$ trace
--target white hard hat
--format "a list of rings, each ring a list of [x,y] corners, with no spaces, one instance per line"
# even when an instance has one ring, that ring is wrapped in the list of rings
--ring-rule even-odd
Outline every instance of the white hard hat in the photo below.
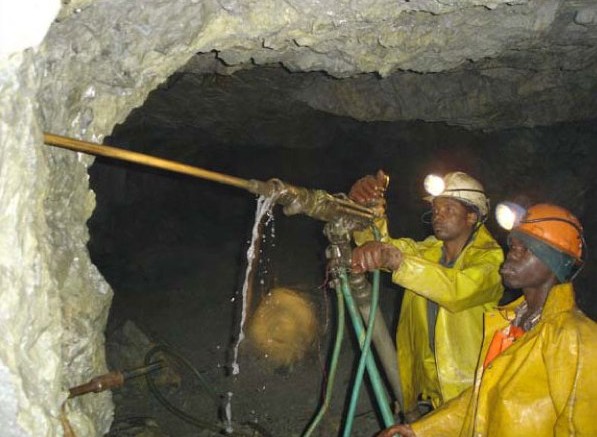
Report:
[[[435,175],[428,175],[425,179],[424,185],[426,190],[430,195],[424,198],[429,202],[438,197],[448,197],[457,199],[474,208],[479,212],[480,220],[487,216],[489,209],[489,199],[486,197],[483,186],[475,179],[463,172],[458,171],[449,173],[442,177]]]

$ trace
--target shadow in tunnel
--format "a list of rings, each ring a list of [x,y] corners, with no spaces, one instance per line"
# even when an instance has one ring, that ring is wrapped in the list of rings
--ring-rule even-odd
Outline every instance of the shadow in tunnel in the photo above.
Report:
[[[143,355],[130,344],[138,337],[123,338],[123,326],[132,321],[150,343],[165,343],[175,348],[201,373],[224,399],[231,392],[232,418],[240,423],[254,423],[272,435],[299,435],[316,409],[326,374],[326,360],[334,329],[330,325],[333,292],[325,288],[325,240],[322,223],[304,216],[286,217],[275,207],[273,226],[268,232],[257,282],[264,292],[275,286],[287,286],[309,294],[325,321],[317,347],[303,360],[284,370],[273,368],[245,342],[240,349],[240,375],[230,375],[230,345],[238,335],[239,305],[248,241],[255,216],[255,196],[235,188],[99,158],[90,169],[92,187],[97,196],[97,207],[89,222],[91,257],[115,291],[107,332],[108,357],[112,365],[126,365]],[[266,180],[275,176],[294,185],[323,189],[331,193],[346,192],[354,180],[381,167],[391,176],[387,205],[391,235],[422,239],[431,231],[419,219],[428,208],[422,200],[422,180],[427,173],[461,169],[482,179],[493,203],[523,194],[537,201],[552,201],[572,209],[583,222],[590,247],[595,241],[597,206],[593,170],[597,165],[597,139],[595,123],[579,123],[533,129],[518,129],[492,133],[472,132],[439,124],[419,123],[360,123],[354,120],[318,113],[319,129],[327,128],[317,148],[266,147],[259,144],[232,144],[219,141],[217,133],[202,136],[214,140],[198,147],[194,130],[186,132],[137,120],[134,111],[126,125],[116,128],[109,143],[243,178]],[[139,416],[152,416],[171,435],[195,435],[192,426],[171,416],[141,386],[115,395],[116,420]],[[343,350],[334,402],[322,426],[322,435],[337,435],[341,420],[345,394],[350,387],[355,357],[354,343]],[[582,309],[595,319],[597,315],[596,297],[590,290],[597,277],[593,253],[578,281],[578,300]],[[362,391],[353,436],[369,436],[381,428],[366,390]],[[382,310],[391,330],[395,329],[402,292],[385,277],[383,281]],[[181,386],[175,394],[192,411],[200,412],[195,394]],[[293,145],[307,126],[297,122],[286,132],[283,125],[271,125],[271,129],[293,137]],[[488,226],[503,246],[506,238],[490,216]],[[504,301],[514,299],[517,291],[509,291]],[[219,420],[216,413],[206,412],[210,420]]]

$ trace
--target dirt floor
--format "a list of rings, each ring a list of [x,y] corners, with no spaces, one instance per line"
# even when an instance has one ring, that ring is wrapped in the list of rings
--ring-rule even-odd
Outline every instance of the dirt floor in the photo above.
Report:
[[[263,436],[301,436],[322,403],[323,381],[330,377],[328,358],[336,332],[334,290],[325,286],[325,263],[322,259],[326,243],[321,235],[323,224],[293,217],[292,221],[278,220],[275,239],[266,243],[268,262],[260,266],[257,281],[264,289],[270,284],[290,286],[306,294],[316,306],[319,323],[317,340],[305,357],[291,366],[275,366],[247,340],[241,343],[238,354],[239,374],[232,376],[233,346],[238,335],[240,294],[246,264],[244,260],[248,245],[245,239],[215,238],[211,232],[184,242],[180,238],[152,240],[148,235],[142,248],[97,256],[95,261],[115,290],[107,331],[108,362],[111,369],[129,369],[142,366],[147,352],[155,345],[168,345],[166,351],[153,356],[169,363],[169,371],[158,371],[153,377],[159,395],[166,401],[166,406],[149,389],[144,377],[130,380],[123,388],[113,391],[116,416],[109,436],[203,436],[218,435],[226,429],[226,408],[228,404],[228,429],[232,435]],[[351,326],[345,326],[343,344],[330,405],[314,436],[340,436],[358,358]],[[382,428],[371,390],[366,383],[362,389],[351,436],[372,436]],[[382,295],[382,305],[390,320],[396,304],[396,293],[386,290]],[[186,421],[171,411],[172,405],[186,413]],[[173,358],[171,352],[182,358]]]

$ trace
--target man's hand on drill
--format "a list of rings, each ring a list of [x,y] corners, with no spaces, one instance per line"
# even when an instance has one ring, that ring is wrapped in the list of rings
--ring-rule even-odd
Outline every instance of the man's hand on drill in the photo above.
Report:
[[[402,262],[402,252],[393,245],[376,241],[371,241],[353,249],[351,266],[354,273],[362,273],[366,271],[371,271],[380,269],[397,270]]]
[[[373,206],[380,203],[383,203],[385,194],[389,182],[389,178],[382,170],[378,170],[376,176],[368,175],[356,181],[351,188],[349,192],[349,198],[358,203],[365,206]]]

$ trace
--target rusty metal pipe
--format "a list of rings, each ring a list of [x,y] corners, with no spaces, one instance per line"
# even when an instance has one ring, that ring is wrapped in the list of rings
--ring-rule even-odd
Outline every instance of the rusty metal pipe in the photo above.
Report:
[[[85,394],[92,392],[97,393],[110,389],[122,387],[127,380],[156,371],[164,367],[164,363],[160,361],[155,363],[130,370],[116,370],[96,377],[84,384],[70,388],[69,391],[69,398],[73,398]]]
[[[101,375],[92,379],[86,383],[69,389],[69,398],[72,398],[89,393],[99,393],[106,390],[123,386],[125,379],[123,373],[120,371],[114,371]]]

